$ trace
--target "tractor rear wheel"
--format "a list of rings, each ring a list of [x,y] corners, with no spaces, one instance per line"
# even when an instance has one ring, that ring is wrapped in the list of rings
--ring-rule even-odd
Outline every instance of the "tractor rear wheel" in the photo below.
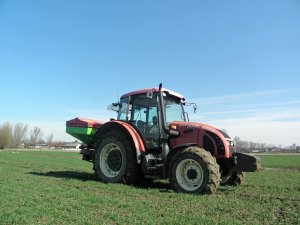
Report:
[[[138,173],[136,157],[135,149],[134,148],[128,139],[126,135],[118,132],[116,133],[112,132],[105,135],[95,146],[95,150],[96,152],[94,165],[96,176],[101,181],[108,183],[122,183],[131,184],[136,183],[138,177]]]
[[[220,177],[219,166],[216,161],[214,157],[208,152],[201,148],[196,147],[192,146],[193,147],[189,147],[178,153],[173,157],[170,166],[169,178],[172,186],[175,191],[179,192],[195,194],[211,194],[215,192],[219,186],[220,182]]]

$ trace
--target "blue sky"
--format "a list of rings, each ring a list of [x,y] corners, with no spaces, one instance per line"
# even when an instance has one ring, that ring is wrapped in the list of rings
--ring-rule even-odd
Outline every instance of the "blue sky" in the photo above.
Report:
[[[70,136],[64,133],[65,121],[78,116],[97,119],[107,119],[113,115],[106,111],[106,106],[117,99],[117,96],[132,90],[156,86],[161,82],[166,87],[182,94],[188,99],[198,103],[198,112],[190,116],[193,120],[208,123],[227,130],[233,136],[239,136],[243,139],[282,145],[300,144],[300,0],[202,1],[84,1],[58,0],[46,1],[30,0],[26,1],[0,0],[0,123],[7,121],[12,123],[21,122],[42,127],[45,136],[53,133],[56,140],[73,140]]]

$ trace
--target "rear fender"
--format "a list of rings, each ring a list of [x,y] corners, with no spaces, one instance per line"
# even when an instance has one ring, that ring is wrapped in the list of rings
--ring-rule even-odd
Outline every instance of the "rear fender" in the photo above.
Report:
[[[135,148],[136,152],[137,162],[139,165],[141,162],[141,156],[142,152],[145,152],[145,147],[143,142],[140,136],[136,130],[130,125],[124,122],[120,121],[111,121],[106,123],[98,129],[94,136],[92,140],[94,145],[99,139],[100,139],[107,133],[110,131],[115,130],[121,132],[125,134],[130,138],[132,143]]]

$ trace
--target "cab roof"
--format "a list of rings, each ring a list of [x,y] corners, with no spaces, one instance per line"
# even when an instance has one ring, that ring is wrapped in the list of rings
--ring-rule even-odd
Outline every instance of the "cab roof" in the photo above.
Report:
[[[159,88],[155,87],[157,88],[147,88],[139,90],[138,90],[131,92],[125,94],[120,97],[121,99],[130,96],[128,95],[134,96],[132,95],[146,94],[147,92],[152,90],[154,93],[158,93],[159,92]],[[162,88],[162,91],[167,92],[171,95],[180,99],[184,99],[184,95],[183,97],[182,95],[168,89]]]

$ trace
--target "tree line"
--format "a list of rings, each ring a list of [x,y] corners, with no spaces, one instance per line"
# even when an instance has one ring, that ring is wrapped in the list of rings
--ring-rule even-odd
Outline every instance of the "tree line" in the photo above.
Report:
[[[21,147],[34,147],[39,143],[43,143],[49,145],[53,142],[53,134],[51,134],[46,138],[46,142],[43,138],[43,133],[41,128],[37,126],[34,126],[31,130],[27,124],[21,123],[12,124],[8,122],[4,122],[6,123],[0,124],[0,149],[13,148],[20,148],[22,144],[23,146]]]
[[[289,146],[284,146],[284,147],[280,145],[277,146],[275,145],[263,143],[258,143],[251,141],[242,140],[241,138],[236,136],[233,139],[235,146],[236,150],[239,152],[251,152],[254,150],[264,152],[276,151],[285,152],[300,152],[300,146],[297,146],[295,143]]]

